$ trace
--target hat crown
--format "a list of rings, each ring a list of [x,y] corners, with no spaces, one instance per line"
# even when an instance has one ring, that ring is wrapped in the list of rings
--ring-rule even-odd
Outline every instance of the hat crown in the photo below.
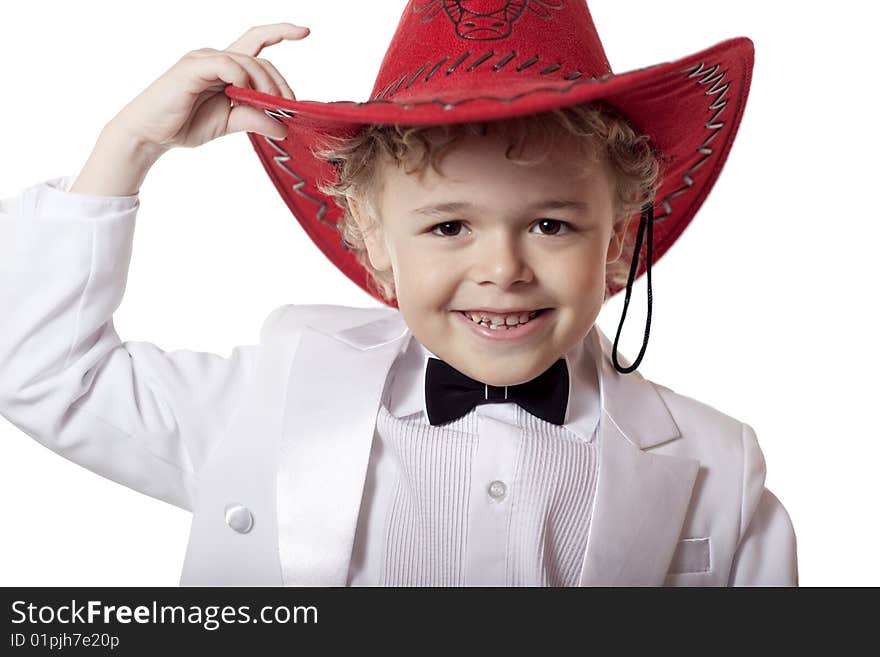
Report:
[[[396,102],[417,101],[429,97],[454,102],[498,85],[502,81],[509,88],[522,78],[522,84],[533,87],[535,78],[553,79],[603,78],[612,72],[585,0],[410,0],[404,9],[397,28],[384,57],[371,94],[372,101],[394,98]]]

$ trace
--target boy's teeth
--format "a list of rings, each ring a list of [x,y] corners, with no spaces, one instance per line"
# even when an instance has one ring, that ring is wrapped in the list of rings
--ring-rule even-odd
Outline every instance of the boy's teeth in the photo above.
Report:
[[[519,314],[499,315],[489,315],[477,312],[466,311],[464,314],[473,321],[479,323],[495,328],[499,328],[503,326],[514,326],[526,323],[537,314],[537,311]]]

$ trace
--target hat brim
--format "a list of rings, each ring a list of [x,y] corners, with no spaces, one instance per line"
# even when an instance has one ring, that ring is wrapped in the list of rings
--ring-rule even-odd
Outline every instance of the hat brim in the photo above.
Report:
[[[738,36],[677,60],[597,79],[543,80],[533,78],[505,79],[502,90],[468,89],[468,97],[431,96],[429,84],[393,96],[364,102],[291,100],[229,85],[225,94],[237,103],[255,107],[289,126],[287,138],[276,141],[251,132],[247,134],[279,193],[311,239],[334,264],[364,290],[382,302],[388,304],[367,281],[366,272],[343,243],[336,225],[342,210],[316,187],[315,181],[333,179],[334,169],[311,152],[322,134],[348,134],[366,124],[388,124],[425,125],[494,120],[532,114],[598,100],[607,102],[626,116],[638,130],[650,136],[651,144],[661,157],[661,183],[656,193],[652,265],[658,261],[692,220],[719,176],[741,122],[749,91],[754,58],[754,45],[750,39]],[[645,273],[646,262],[641,261],[636,277]],[[609,297],[619,291],[621,286],[609,286]],[[636,231],[638,222],[631,222],[630,229]]]

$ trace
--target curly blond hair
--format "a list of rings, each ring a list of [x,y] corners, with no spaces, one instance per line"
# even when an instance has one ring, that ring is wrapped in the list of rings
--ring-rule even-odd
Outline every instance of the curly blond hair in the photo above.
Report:
[[[363,236],[381,225],[377,210],[381,182],[376,172],[376,163],[382,155],[401,165],[413,164],[405,173],[420,175],[429,164],[440,175],[439,163],[445,153],[458,141],[468,135],[486,135],[490,127],[510,142],[505,156],[513,162],[526,166],[543,161],[559,139],[566,144],[573,144],[588,161],[594,162],[601,156],[606,157],[616,178],[614,226],[640,212],[644,204],[653,203],[656,190],[660,183],[659,158],[648,143],[649,137],[641,134],[614,108],[600,101],[540,113],[488,122],[457,123],[421,126],[392,124],[367,125],[352,136],[322,135],[312,154],[331,163],[336,171],[336,180],[318,181],[318,188],[344,210],[337,225],[345,247],[354,252],[357,260],[368,273],[368,287],[390,303],[395,299],[393,273],[376,270],[369,261]],[[605,299],[609,297],[611,288],[619,289],[626,286],[634,248],[633,232],[628,230],[620,257],[607,265]],[[543,156],[527,159],[522,157],[527,141],[534,138],[543,148],[537,149]],[[356,222],[351,209],[352,199],[361,212],[362,227]]]

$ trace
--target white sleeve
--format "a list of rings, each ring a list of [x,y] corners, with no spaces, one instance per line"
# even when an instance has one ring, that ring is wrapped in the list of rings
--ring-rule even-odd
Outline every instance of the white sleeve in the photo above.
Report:
[[[184,350],[166,352],[150,342],[121,342],[111,320],[124,295],[138,206],[137,196],[105,197],[69,193],[72,176],[35,184],[14,198],[0,200],[0,367],[0,413],[18,428],[58,454],[112,480],[185,509],[192,510],[198,471],[229,422],[256,363],[258,345],[236,346],[228,356]]]
[[[743,447],[744,451],[743,488],[740,534],[737,550],[732,563],[729,581],[729,586],[798,586],[798,571],[796,537],[792,523],[787,511],[775,495],[764,486],[766,470],[765,462],[754,431],[749,425],[743,424]]]

